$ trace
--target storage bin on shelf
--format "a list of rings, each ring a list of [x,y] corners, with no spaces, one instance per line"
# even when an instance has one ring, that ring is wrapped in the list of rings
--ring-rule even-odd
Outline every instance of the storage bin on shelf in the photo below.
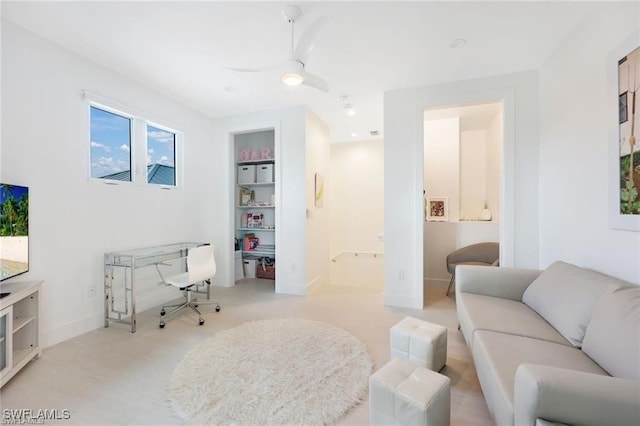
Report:
[[[243,259],[242,264],[243,262],[243,266],[245,278],[256,278],[257,267],[258,261],[257,259]]]
[[[273,164],[260,164],[256,166],[256,183],[273,183]]]
[[[261,259],[257,266],[256,274],[257,278],[271,279],[275,279],[275,260],[271,258],[266,257]]]
[[[237,180],[238,184],[247,184],[256,182],[256,165],[239,165],[237,173]]]

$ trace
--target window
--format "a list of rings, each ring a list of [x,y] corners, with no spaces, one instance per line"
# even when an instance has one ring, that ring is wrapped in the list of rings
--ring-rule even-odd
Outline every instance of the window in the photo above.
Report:
[[[175,186],[175,167],[176,137],[175,133],[147,124],[147,183],[160,185]]]
[[[131,119],[108,111],[90,106],[90,144],[91,178],[127,181],[132,181],[131,166]]]
[[[180,153],[183,141],[183,134],[156,122],[141,117],[146,114],[135,113],[129,108],[115,107],[113,102],[94,101],[94,95],[84,94],[89,100],[90,132],[90,177],[111,184],[122,182],[128,182],[141,186],[152,186],[167,189],[178,186],[182,166]]]

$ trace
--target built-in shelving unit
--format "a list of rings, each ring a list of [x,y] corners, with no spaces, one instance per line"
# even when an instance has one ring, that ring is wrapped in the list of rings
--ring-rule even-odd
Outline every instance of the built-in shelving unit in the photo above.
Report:
[[[275,263],[276,249],[276,236],[275,222],[277,207],[277,201],[275,197],[275,132],[271,130],[265,130],[234,135],[234,145],[236,177],[235,236],[240,244],[240,249],[242,254],[243,264],[252,266],[256,263],[247,261],[266,257],[272,259]],[[252,277],[254,271],[245,271],[246,276]]]
[[[17,282],[3,285],[1,291],[11,293],[0,301],[0,387],[6,383],[31,360],[41,355],[39,318],[40,320],[40,306],[41,280],[31,282]]]

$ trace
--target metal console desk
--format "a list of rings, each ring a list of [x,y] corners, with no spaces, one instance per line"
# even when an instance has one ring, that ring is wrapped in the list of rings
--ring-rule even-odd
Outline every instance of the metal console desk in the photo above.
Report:
[[[189,249],[205,244],[194,242],[181,242],[172,244],[106,253],[104,257],[104,282],[105,304],[105,327],[109,327],[109,321],[130,324],[132,333],[136,332],[136,269],[158,265],[167,261],[186,258],[188,253]],[[116,270],[122,270],[124,285],[124,309],[116,310],[114,294],[114,275]],[[129,321],[123,318],[130,315]]]

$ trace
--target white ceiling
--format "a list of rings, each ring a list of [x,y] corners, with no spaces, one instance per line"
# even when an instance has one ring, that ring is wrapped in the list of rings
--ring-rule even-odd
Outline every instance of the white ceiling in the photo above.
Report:
[[[219,117],[296,105],[305,104],[330,127],[332,141],[370,140],[369,130],[379,130],[383,138],[383,92],[394,90],[539,68],[563,39],[598,6],[594,3],[576,2],[417,2],[297,2],[305,14],[296,24],[297,39],[309,24],[322,16],[329,16],[329,22],[319,35],[307,65],[309,70],[327,80],[330,86],[329,94],[304,86],[288,87],[280,83],[279,75],[271,73],[243,73],[231,71],[224,67],[256,67],[279,62],[288,56],[290,29],[280,13],[285,2],[169,2],[163,1],[107,2],[20,2],[2,1],[2,16],[62,46],[144,84],[212,117]],[[348,95],[357,112],[354,117],[346,117],[341,95]],[[465,38],[465,47],[454,49],[450,47],[451,40]]]

